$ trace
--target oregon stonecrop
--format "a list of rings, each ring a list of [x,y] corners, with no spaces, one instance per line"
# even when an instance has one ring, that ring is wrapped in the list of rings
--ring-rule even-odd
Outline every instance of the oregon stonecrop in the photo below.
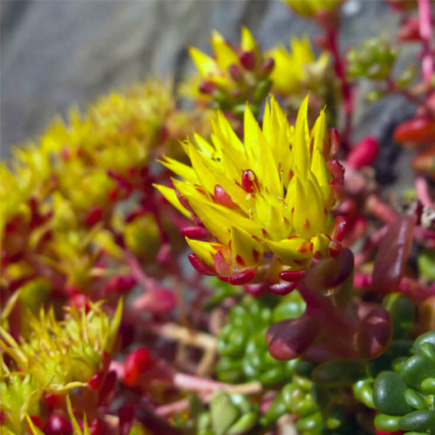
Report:
[[[320,114],[314,126],[310,131],[307,119],[308,97],[302,103],[294,128],[288,121],[278,103],[272,98],[267,106],[261,128],[248,107],[244,111],[244,141],[240,140],[223,114],[219,113],[212,118],[211,144],[199,135],[194,134],[194,143],[188,140],[183,144],[193,166],[191,167],[167,157],[162,163],[183,179],[173,179],[174,189],[164,186],[157,186],[164,196],[186,216],[201,223],[211,234],[206,241],[187,238],[188,243],[195,253],[194,265],[200,263],[203,270],[238,284],[265,280],[272,284],[278,283],[280,272],[306,270],[310,265],[313,257],[323,258],[339,250],[339,244],[332,239],[334,228],[329,212],[340,204],[339,185],[341,180],[334,179],[328,167],[330,152],[329,138],[324,110]]]

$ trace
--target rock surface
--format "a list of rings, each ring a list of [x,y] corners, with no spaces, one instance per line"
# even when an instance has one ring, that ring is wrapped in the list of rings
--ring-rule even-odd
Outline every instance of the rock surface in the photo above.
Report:
[[[281,41],[287,44],[291,35],[314,34],[318,31],[315,24],[292,14],[285,5],[275,0],[172,0],[114,1],[102,0],[88,1],[22,1],[1,0],[1,137],[2,157],[6,157],[10,146],[27,140],[41,132],[52,117],[58,113],[64,115],[70,105],[84,106],[98,95],[151,75],[159,77],[173,73],[177,82],[193,68],[185,47],[192,45],[208,51],[208,37],[211,29],[217,28],[227,39],[238,42],[240,25],[247,25],[258,38],[263,47],[268,48]],[[398,24],[398,18],[383,0],[348,0],[343,9],[341,41],[343,50],[367,37],[380,34],[392,39]],[[358,103],[355,114],[355,140],[366,134],[387,135],[392,121],[405,116],[413,110],[403,99],[393,98],[367,107],[360,95],[364,92],[364,84],[357,98]],[[410,49],[403,54],[409,59],[415,50]]]

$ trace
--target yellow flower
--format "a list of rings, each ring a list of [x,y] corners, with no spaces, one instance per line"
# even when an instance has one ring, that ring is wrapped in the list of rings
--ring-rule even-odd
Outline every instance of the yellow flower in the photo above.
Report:
[[[227,111],[232,110],[235,106],[249,102],[258,105],[264,100],[270,88],[270,82],[266,79],[273,67],[273,63],[264,57],[257,43],[248,29],[243,27],[241,33],[241,42],[239,48],[233,48],[218,31],[213,31],[210,40],[213,51],[213,57],[208,55],[193,47],[189,49],[190,55],[199,73],[187,79],[179,88],[180,95],[191,98],[200,103],[206,103],[214,100],[213,108],[220,108]]]
[[[47,313],[42,310],[38,319],[29,314],[29,326],[31,330],[28,339],[23,339],[18,343],[4,328],[0,328],[0,344],[3,351],[13,359],[18,369],[25,375],[30,375],[36,387],[46,391],[57,392],[85,386],[91,377],[101,370],[104,354],[112,355],[115,349],[115,341],[122,314],[122,303],[118,304],[117,310],[112,320],[102,309],[100,303],[92,304],[88,314],[83,309],[79,311],[73,307],[69,311],[64,321],[59,322],[55,319],[53,309]]]
[[[330,182],[333,178],[328,168],[329,143],[325,115],[323,110],[311,131],[307,120],[308,96],[301,105],[295,126],[290,125],[284,112],[272,97],[266,109],[261,129],[248,107],[244,114],[244,142],[239,139],[222,113],[217,113],[212,119],[212,144],[198,135],[194,135],[195,144],[187,140],[183,145],[192,163],[192,168],[167,157],[163,163],[183,180],[173,179],[174,189],[164,186],[156,186],[167,199],[187,217],[199,219],[211,235],[209,241],[186,240],[197,256],[193,260],[202,271],[216,274],[234,283],[245,281],[241,276],[253,278],[256,271],[256,282],[261,282],[264,274],[269,273],[265,279],[275,281],[282,270],[303,270],[309,267],[313,256],[326,256],[330,247],[332,227],[329,223],[329,211],[337,205],[337,196]]]
[[[35,415],[39,415],[39,402],[42,392],[36,386],[34,381],[30,376],[17,372],[11,372],[5,362],[2,355],[0,355],[0,412],[1,416],[0,421],[0,433],[7,435],[19,435],[27,433],[25,429],[24,418],[26,414]]]
[[[282,44],[266,53],[275,61],[275,66],[269,77],[273,81],[272,89],[280,94],[287,96],[297,93],[306,88],[314,75],[322,74],[328,66],[329,60],[329,53],[323,52],[317,60],[313,52],[308,37],[301,38],[303,39],[292,38],[290,42],[291,50],[291,54]]]
[[[280,0],[289,6],[298,14],[302,16],[309,17],[313,17],[317,16],[320,12],[327,12],[335,10],[338,6],[346,0]]]

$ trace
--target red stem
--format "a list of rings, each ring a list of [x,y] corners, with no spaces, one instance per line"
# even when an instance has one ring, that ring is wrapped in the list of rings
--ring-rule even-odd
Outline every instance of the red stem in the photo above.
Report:
[[[422,66],[422,72],[423,78],[426,83],[431,83],[432,78],[434,70],[434,61],[433,56],[431,52],[431,10],[430,0],[418,0],[419,16],[419,25],[420,35],[422,42],[423,47]]]

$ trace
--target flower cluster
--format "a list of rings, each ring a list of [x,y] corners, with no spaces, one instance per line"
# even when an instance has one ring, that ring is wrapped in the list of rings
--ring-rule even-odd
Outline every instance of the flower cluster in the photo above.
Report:
[[[324,112],[321,113],[311,131],[307,122],[308,98],[302,103],[295,126],[290,125],[285,114],[272,97],[265,111],[262,128],[258,124],[249,108],[244,109],[244,141],[239,139],[224,116],[219,112],[212,120],[212,144],[199,135],[194,136],[195,144],[189,141],[183,143],[192,163],[191,167],[167,157],[163,164],[184,180],[173,179],[174,189],[164,186],[156,186],[168,200],[183,213],[199,225],[198,235],[203,235],[202,227],[208,230],[211,236],[205,235],[205,241],[187,237],[188,243],[195,253],[190,259],[193,265],[204,273],[221,277],[234,284],[244,284],[251,282],[277,284],[281,275],[308,269],[314,256],[319,259],[339,253],[340,246],[333,238],[334,225],[329,212],[340,204],[342,173],[338,169],[335,179],[328,166],[331,150]]]

